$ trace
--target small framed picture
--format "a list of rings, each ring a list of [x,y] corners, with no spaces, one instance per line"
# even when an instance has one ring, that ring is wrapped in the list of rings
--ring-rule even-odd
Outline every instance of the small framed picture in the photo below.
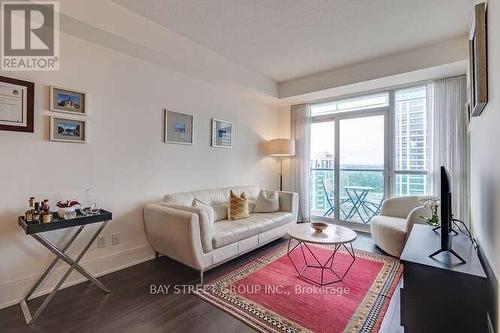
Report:
[[[87,112],[86,107],[86,93],[84,92],[71,89],[67,89],[51,86],[50,89],[50,96],[49,100],[50,106],[50,110],[56,112],[64,112],[73,114],[86,115]]]
[[[230,122],[218,119],[212,119],[212,146],[215,147],[228,148],[232,148],[232,137],[233,133],[232,128],[232,123]]]
[[[50,119],[50,140],[53,141],[69,142],[78,143],[87,143],[87,121],[78,119],[70,118],[65,118],[61,117],[51,116]]]
[[[164,109],[164,142],[167,143],[180,144],[191,145],[193,142],[193,115],[175,112]]]

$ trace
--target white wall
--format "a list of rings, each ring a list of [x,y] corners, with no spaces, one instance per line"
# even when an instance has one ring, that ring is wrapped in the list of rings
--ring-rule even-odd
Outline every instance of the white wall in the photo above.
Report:
[[[500,140],[500,7],[499,1],[488,1],[488,86],[489,100],[487,105],[480,117],[472,118],[470,125],[471,153],[471,215],[473,231],[476,236],[496,274],[497,280],[500,276],[500,157],[498,144]]]
[[[101,273],[151,258],[152,252],[145,238],[143,227],[143,204],[149,201],[161,199],[165,193],[230,185],[257,184],[267,188],[277,187],[277,162],[259,152],[259,144],[264,140],[281,136],[279,108],[227,89],[115,51],[63,34],[61,38],[61,72],[1,72],[2,75],[35,82],[35,133],[21,133],[0,131],[0,286],[0,307],[16,302],[44,269],[52,256],[18,227],[16,217],[24,212],[29,196],[34,195],[39,199],[48,198],[53,204],[55,200],[84,197],[85,189],[91,189],[94,199],[103,207],[113,212],[113,220],[104,231],[108,236],[108,248],[100,249],[94,246],[85,258],[86,265],[92,272]],[[90,127],[90,143],[86,144],[48,142],[48,88],[49,84],[87,91]],[[162,140],[162,108],[195,114],[195,143],[191,146],[164,144]],[[234,130],[233,149],[210,148],[210,117],[222,118],[233,122]],[[49,238],[59,244],[68,235],[68,231],[48,233]],[[80,249],[97,226],[91,226],[74,248]],[[111,246],[109,236],[115,232],[120,233],[121,242],[120,246]],[[70,281],[80,278],[77,274],[71,276]]]

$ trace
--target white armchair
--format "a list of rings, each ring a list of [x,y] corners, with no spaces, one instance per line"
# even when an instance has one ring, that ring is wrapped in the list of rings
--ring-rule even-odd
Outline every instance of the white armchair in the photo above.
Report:
[[[383,203],[381,208],[380,215],[373,217],[371,221],[371,229],[372,237],[377,246],[381,248],[384,252],[396,257],[400,256],[403,250],[406,239],[415,223],[424,223],[422,217],[428,217],[432,215],[430,209],[424,207],[417,196],[403,196],[386,199]]]

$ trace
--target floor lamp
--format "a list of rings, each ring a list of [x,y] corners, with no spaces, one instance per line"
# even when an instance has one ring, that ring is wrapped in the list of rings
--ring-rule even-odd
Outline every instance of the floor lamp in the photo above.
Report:
[[[278,157],[280,158],[280,191],[284,190],[283,189],[283,157],[291,156],[295,156],[295,140],[291,139],[275,139],[267,142],[267,147],[268,155]]]

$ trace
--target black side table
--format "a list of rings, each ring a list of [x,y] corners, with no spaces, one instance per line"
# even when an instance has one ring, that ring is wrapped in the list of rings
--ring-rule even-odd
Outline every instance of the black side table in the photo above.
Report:
[[[112,213],[101,209],[100,215],[87,216],[79,214],[76,218],[67,220],[61,219],[54,212],[54,220],[49,223],[28,224],[25,220],[23,216],[18,217],[18,223],[24,230],[26,234],[31,236],[53,253],[56,257],[20,303],[21,308],[27,324],[33,324],[40,316],[72,271],[76,270],[105,293],[111,292],[100,282],[82,267],[78,264],[95,240],[107,224],[112,218]],[[60,258],[70,266],[69,268],[40,306],[32,317],[27,302],[38,287],[56,265]],[[65,252],[81,232],[87,224],[100,223],[101,224],[88,243],[79,254],[75,260],[71,259]],[[79,227],[67,243],[60,249],[40,233],[49,231],[63,229],[73,227]]]

